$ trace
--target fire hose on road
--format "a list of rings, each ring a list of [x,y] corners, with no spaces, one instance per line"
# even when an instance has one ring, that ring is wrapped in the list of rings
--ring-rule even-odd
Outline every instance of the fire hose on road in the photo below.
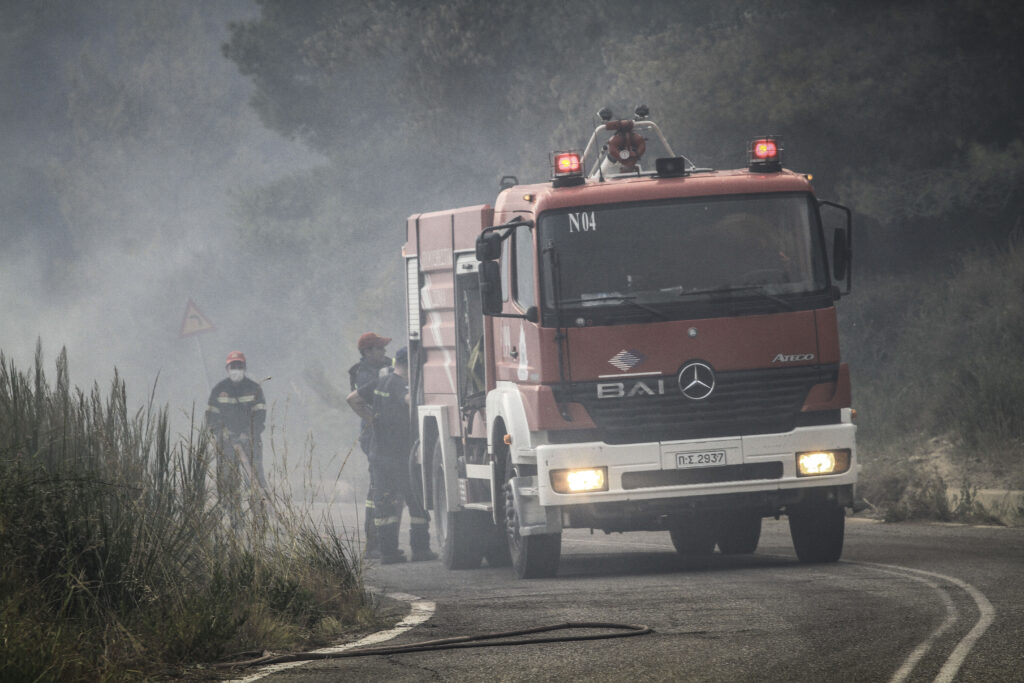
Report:
[[[599,622],[568,622],[560,624],[548,625],[524,629],[469,636],[459,636],[410,644],[326,653],[311,652],[288,654],[268,654],[248,660],[218,664],[218,668],[248,667],[293,662],[334,659],[375,655],[386,655],[439,650],[522,645],[543,643],[583,641],[638,636],[654,633],[653,629],[645,625],[635,625]],[[526,638],[519,637],[549,632],[576,629],[602,629],[613,632]]]

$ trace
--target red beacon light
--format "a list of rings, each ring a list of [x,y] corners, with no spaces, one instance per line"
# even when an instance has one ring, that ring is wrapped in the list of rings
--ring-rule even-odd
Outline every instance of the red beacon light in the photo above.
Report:
[[[751,141],[748,151],[748,158],[749,170],[753,171],[770,172],[778,171],[782,169],[781,157],[782,147],[781,140],[771,136],[765,136]]]
[[[576,151],[554,152],[553,175],[553,185],[556,187],[579,185],[584,183],[584,171],[580,153]]]

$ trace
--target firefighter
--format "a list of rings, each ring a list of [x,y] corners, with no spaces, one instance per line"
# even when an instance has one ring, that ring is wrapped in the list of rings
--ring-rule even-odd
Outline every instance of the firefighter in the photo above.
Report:
[[[357,347],[361,357],[349,370],[350,384],[350,391],[357,391],[362,387],[375,382],[380,374],[391,366],[391,360],[386,354],[386,348],[392,339],[380,336],[372,332],[366,332],[359,337]],[[375,560],[380,557],[379,547],[377,541],[376,527],[374,523],[374,486],[371,466],[370,471],[370,482],[365,503],[364,524],[364,533],[366,540],[366,556]],[[369,458],[372,433],[372,422],[362,417],[360,424],[359,444],[365,455]]]
[[[239,497],[243,480],[251,493],[258,495],[267,489],[263,468],[261,435],[264,429],[266,412],[264,395],[260,384],[246,377],[246,357],[240,350],[228,353],[225,366],[228,377],[218,383],[211,392],[206,413],[207,426],[214,438],[217,455],[216,479],[220,501],[231,507],[236,527]]]
[[[405,555],[398,547],[399,526],[403,507],[409,507],[411,561],[426,561],[438,558],[429,548],[429,516],[419,501],[419,496],[411,490],[409,471],[409,455],[412,448],[408,384],[408,351],[403,347],[396,352],[393,364],[393,372],[381,375],[373,382],[354,391],[346,398],[356,413],[372,424],[372,437],[370,445],[371,476],[374,490],[375,518],[382,564],[405,562]]]

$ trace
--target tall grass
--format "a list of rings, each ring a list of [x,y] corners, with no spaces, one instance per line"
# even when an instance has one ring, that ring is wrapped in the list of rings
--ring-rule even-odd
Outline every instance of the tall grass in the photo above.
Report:
[[[1001,248],[965,253],[956,264],[902,276],[878,275],[867,278],[841,309],[844,355],[850,361],[865,464],[862,492],[897,517],[964,518],[976,514],[977,505],[964,506],[974,488],[1024,488],[1024,244],[1017,238]],[[961,503],[950,506],[954,493]]]
[[[69,385],[66,352],[57,358],[55,386],[48,384],[39,348],[32,371],[25,373],[0,354],[0,680],[114,680],[146,677],[192,662],[211,661],[242,650],[284,648],[324,642],[352,625],[374,620],[374,605],[363,590],[361,568],[347,542],[328,521],[314,519],[283,497],[272,496],[267,517],[251,516],[244,529],[232,530],[224,514],[232,501],[217,501],[208,473],[215,455],[195,419],[188,436],[171,442],[166,408],[129,408],[124,384],[116,371],[107,396],[96,385],[87,393]]]

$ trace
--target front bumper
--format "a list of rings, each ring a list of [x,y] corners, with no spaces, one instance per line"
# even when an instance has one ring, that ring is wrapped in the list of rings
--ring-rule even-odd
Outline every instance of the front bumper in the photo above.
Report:
[[[855,424],[845,423],[798,428],[786,433],[696,440],[612,445],[601,442],[540,445],[536,447],[538,503],[542,506],[571,506],[663,501],[714,496],[762,496],[783,501],[797,497],[783,492],[826,487],[849,489],[856,481],[859,467],[855,447]],[[850,466],[845,473],[810,477],[797,477],[796,453],[820,449],[850,449]],[[607,491],[564,494],[552,489],[550,474],[553,470],[607,467]],[[678,453],[722,452],[726,454],[726,466],[679,467]]]

